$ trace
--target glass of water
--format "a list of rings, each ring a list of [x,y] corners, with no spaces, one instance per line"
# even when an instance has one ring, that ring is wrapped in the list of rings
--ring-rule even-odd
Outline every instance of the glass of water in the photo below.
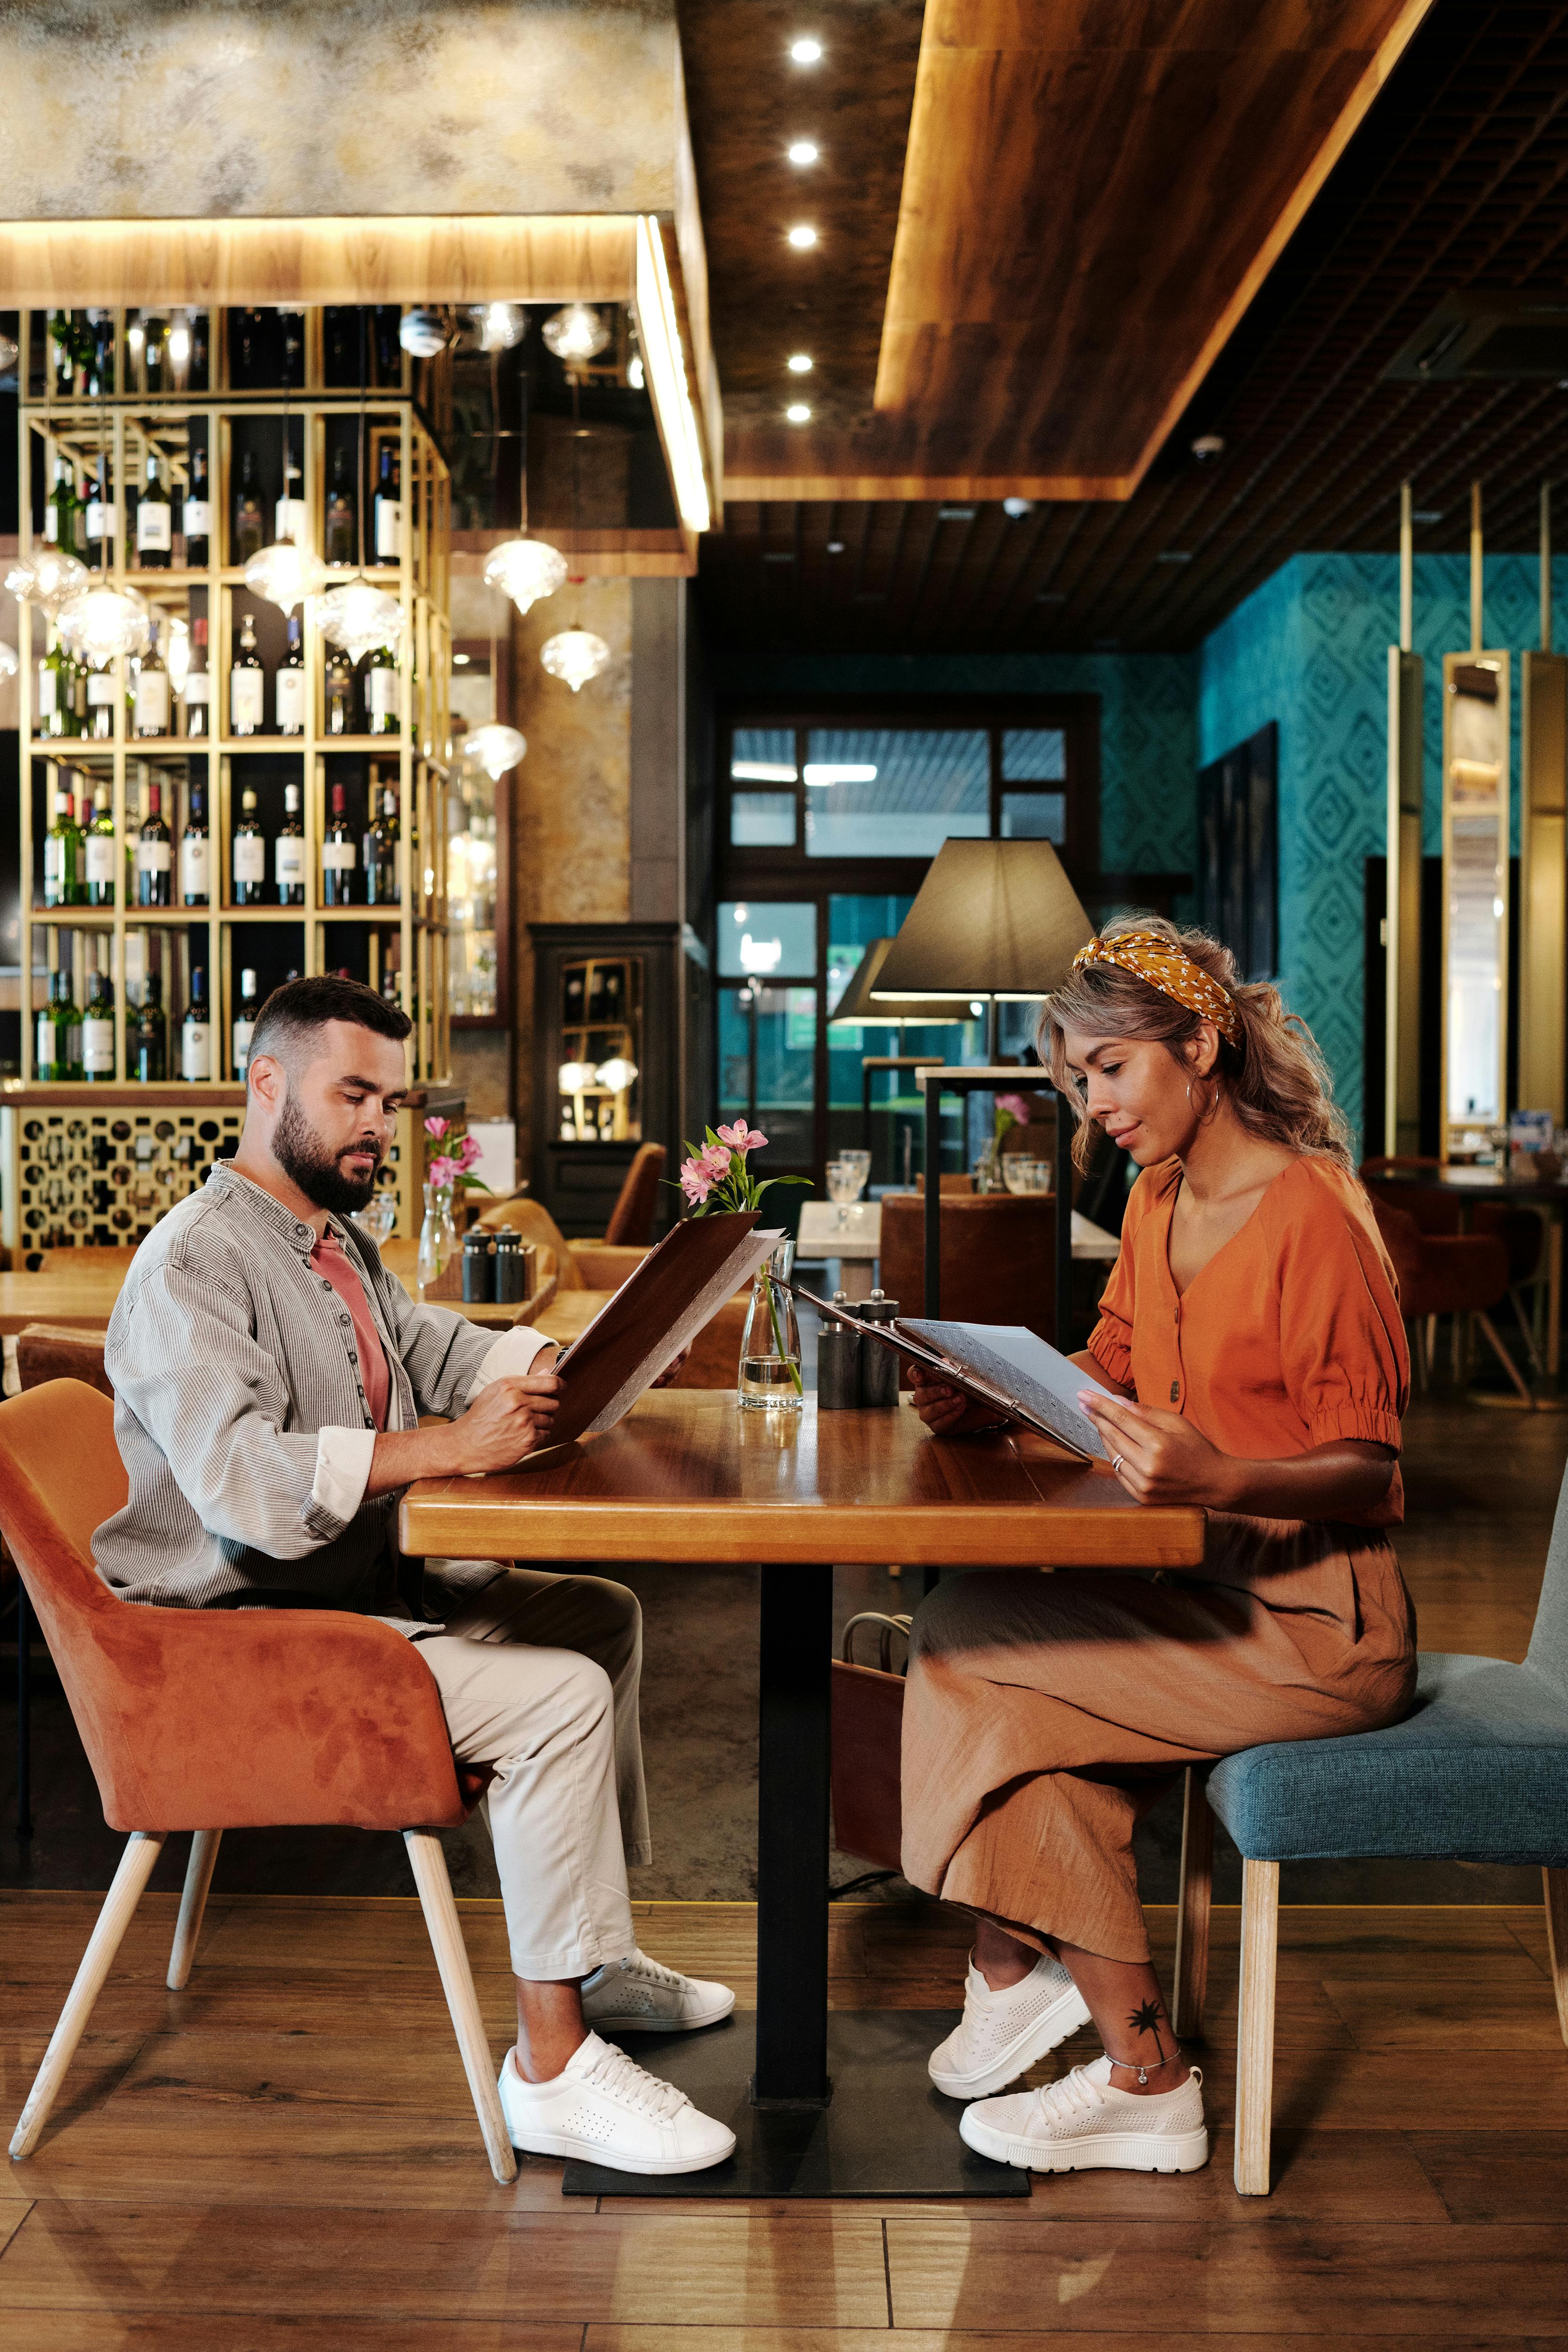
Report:
[[[865,1173],[847,1159],[842,1158],[827,1162],[826,1171],[828,1197],[838,1207],[837,1226],[842,1231],[849,1223],[849,1209],[858,1200],[865,1183]]]

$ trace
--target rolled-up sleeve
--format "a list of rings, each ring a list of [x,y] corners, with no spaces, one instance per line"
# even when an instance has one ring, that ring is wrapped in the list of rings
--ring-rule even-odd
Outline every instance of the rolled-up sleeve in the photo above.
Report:
[[[1308,1446],[1351,1439],[1401,1447],[1401,1419],[1409,1402],[1409,1353],[1392,1273],[1373,1233],[1331,1209],[1287,1226],[1282,1238],[1279,1281],[1280,1356],[1284,1385],[1305,1426]]]

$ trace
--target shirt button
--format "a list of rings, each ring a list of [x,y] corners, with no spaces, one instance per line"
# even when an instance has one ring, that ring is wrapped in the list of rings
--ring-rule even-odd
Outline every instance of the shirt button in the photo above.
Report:
[[[1178,1381],[1173,1381],[1170,1389],[1170,1400],[1173,1404],[1179,1401],[1180,1384]]]
[[[351,1316],[346,1312],[340,1312],[339,1318],[341,1324],[346,1326],[351,1322]]]

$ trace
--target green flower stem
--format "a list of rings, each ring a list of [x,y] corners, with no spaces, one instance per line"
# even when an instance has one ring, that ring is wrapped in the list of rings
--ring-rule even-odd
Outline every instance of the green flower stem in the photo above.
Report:
[[[805,1395],[800,1368],[795,1361],[788,1356],[783,1339],[777,1314],[773,1282],[770,1273],[765,1272],[763,1277],[767,1296],[770,1321],[777,1352],[789,1368],[793,1383],[798,1394]]]

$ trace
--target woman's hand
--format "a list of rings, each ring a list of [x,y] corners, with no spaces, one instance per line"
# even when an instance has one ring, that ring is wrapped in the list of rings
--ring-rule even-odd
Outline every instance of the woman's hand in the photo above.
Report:
[[[1139,1502],[1200,1506],[1221,1509],[1235,1507],[1232,1496],[1234,1463],[1180,1414],[1091,1391],[1080,1392],[1079,1402],[1097,1426],[1120,1482]]]
[[[672,1386],[677,1381],[688,1360],[691,1351],[689,1344],[650,1385],[655,1391]]]
[[[996,1410],[975,1405],[960,1391],[945,1383],[918,1361],[912,1367],[913,1402],[915,1411],[933,1436],[952,1436],[996,1427],[1001,1418]]]

